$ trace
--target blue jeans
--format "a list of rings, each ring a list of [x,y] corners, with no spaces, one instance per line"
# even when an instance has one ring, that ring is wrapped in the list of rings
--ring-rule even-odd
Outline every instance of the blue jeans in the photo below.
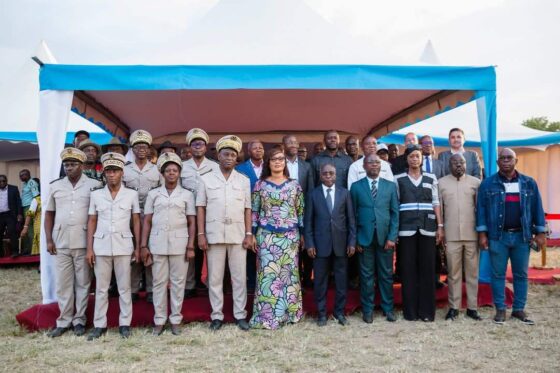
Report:
[[[514,294],[513,311],[519,311],[524,309],[527,300],[528,284],[528,268],[530,252],[529,243],[523,241],[523,232],[514,232],[512,233],[503,231],[501,241],[493,240],[489,240],[490,261],[492,269],[491,285],[494,302],[496,309],[502,310],[506,309],[505,300],[505,288],[506,274],[508,259],[510,259],[512,268]]]

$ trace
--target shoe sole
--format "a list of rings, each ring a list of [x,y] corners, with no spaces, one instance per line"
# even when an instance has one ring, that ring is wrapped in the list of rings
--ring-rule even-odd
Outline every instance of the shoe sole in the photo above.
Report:
[[[499,325],[504,325],[505,323],[505,321],[499,321],[493,320],[493,323]]]

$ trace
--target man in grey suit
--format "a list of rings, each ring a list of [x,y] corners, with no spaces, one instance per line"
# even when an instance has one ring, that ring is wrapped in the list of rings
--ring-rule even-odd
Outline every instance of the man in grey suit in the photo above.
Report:
[[[314,189],[314,173],[309,163],[298,157],[299,143],[295,135],[291,134],[287,134],[282,138],[286,159],[286,164],[291,178],[297,180],[301,187],[305,196]],[[299,262],[300,277],[302,282],[302,286],[309,288],[313,286],[313,283],[311,279],[313,268],[313,260],[307,255],[307,251],[303,250],[301,254],[301,259]]]
[[[341,325],[347,325],[347,320],[344,314],[344,308],[346,303],[348,258],[354,254],[356,237],[355,232],[355,218],[350,195],[347,189],[335,185],[336,175],[336,168],[331,164],[326,163],[321,168],[320,175],[321,185],[314,189],[308,194],[305,209],[304,225],[305,229],[305,243],[308,255],[314,259],[315,276],[314,295],[319,315],[317,323],[320,326],[325,326],[327,321],[326,304],[330,262],[334,273],[336,291],[334,316]]]
[[[353,184],[350,192],[356,216],[357,232],[357,248],[360,265],[360,295],[364,322],[373,323],[374,298],[375,294],[374,281],[376,272],[381,296],[381,307],[388,322],[396,321],[393,309],[393,257],[399,226],[399,205],[396,184],[380,177],[381,163],[379,157],[375,154],[371,154],[365,157],[363,166],[367,176]]]
[[[443,152],[439,154],[438,159],[443,162],[444,170],[444,176],[450,175],[449,162],[452,154],[462,154],[466,161],[466,174],[482,179],[482,173],[479,156],[476,152],[464,149],[465,138],[464,131],[459,128],[452,128],[449,133],[449,142],[451,149]]]
[[[422,150],[423,161],[422,166],[422,171],[425,172],[434,174],[436,177],[438,179],[444,176],[444,169],[443,162],[438,159],[434,159],[435,152],[434,143],[432,137],[428,135],[424,135],[426,136],[421,137],[420,142]]]

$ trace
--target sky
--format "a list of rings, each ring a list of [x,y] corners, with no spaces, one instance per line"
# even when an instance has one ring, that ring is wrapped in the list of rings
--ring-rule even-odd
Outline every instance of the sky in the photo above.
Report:
[[[553,0],[491,0],[447,1],[438,0],[408,1],[395,0],[384,2],[364,0],[164,0],[156,2],[140,0],[99,1],[49,0],[0,0],[0,109],[4,118],[0,123],[0,131],[33,131],[36,127],[38,98],[37,67],[30,59],[44,39],[59,63],[76,64],[186,64],[193,63],[220,64],[317,63],[424,64],[420,59],[427,42],[431,41],[438,62],[444,65],[497,65],[498,89],[498,124],[502,129],[517,125],[531,116],[546,116],[551,120],[560,120],[560,69],[560,50],[556,47],[560,36],[560,2]],[[466,126],[476,120],[473,104],[457,113],[436,120],[453,121],[454,126]],[[73,114],[71,128],[86,126]]]

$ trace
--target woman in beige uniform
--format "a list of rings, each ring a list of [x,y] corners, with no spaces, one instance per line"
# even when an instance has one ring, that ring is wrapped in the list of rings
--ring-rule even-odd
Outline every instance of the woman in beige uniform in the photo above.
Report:
[[[169,319],[171,326],[171,332],[175,335],[180,334],[180,325],[182,321],[181,311],[183,302],[186,276],[188,268],[188,260],[194,258],[195,217],[196,213],[194,196],[192,192],[182,187],[179,182],[182,165],[180,157],[174,153],[164,153],[157,159],[157,166],[165,181],[164,185],[154,188],[149,192],[145,203],[141,247],[142,258],[145,266],[152,265],[153,281],[153,301],[155,313],[153,335],[161,335],[168,317],[167,284],[171,281],[170,298],[171,305]]]

